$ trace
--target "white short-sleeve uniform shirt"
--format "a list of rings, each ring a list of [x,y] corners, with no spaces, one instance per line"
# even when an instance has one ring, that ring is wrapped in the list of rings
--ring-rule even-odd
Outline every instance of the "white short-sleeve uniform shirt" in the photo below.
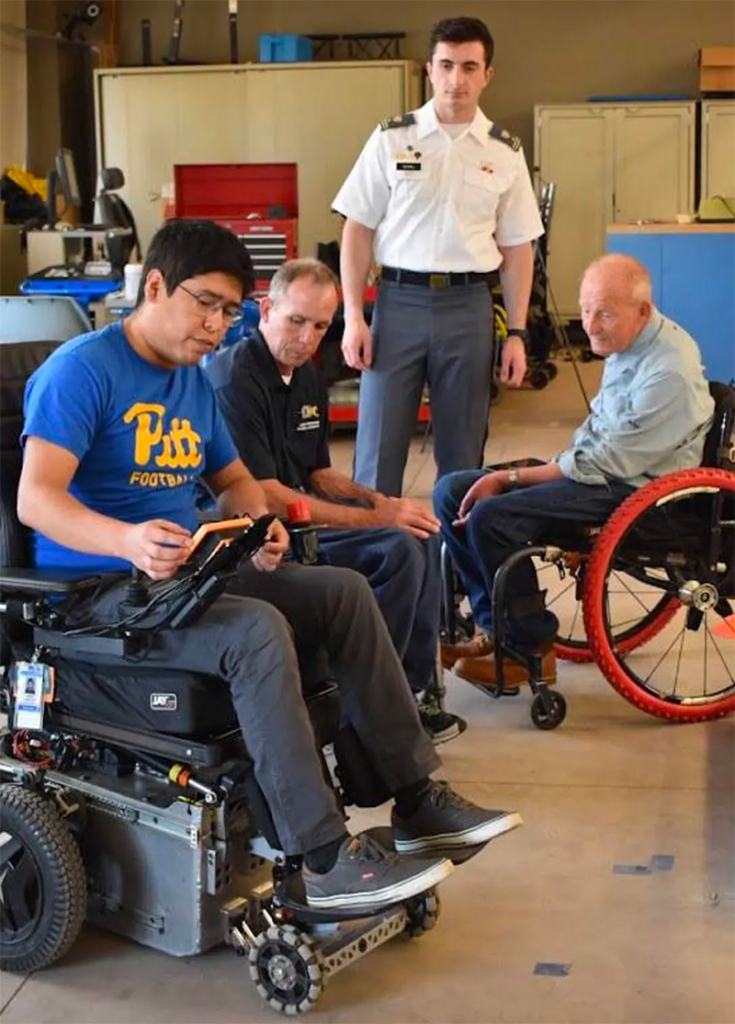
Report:
[[[333,203],[333,210],[376,231],[373,256],[379,265],[426,272],[487,272],[497,269],[503,260],[498,246],[515,246],[531,241],[544,233],[526,162],[519,141],[496,127],[478,108],[472,123],[455,139],[438,122],[432,100],[412,114],[383,122],[371,135]],[[399,121],[400,127],[385,127]]]

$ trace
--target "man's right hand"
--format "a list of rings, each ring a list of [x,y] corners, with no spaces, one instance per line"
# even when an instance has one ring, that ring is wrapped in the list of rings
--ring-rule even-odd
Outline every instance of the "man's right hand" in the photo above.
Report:
[[[377,525],[405,530],[420,539],[425,541],[431,535],[439,532],[440,524],[438,519],[418,502],[407,498],[384,498],[376,504],[373,514]]]
[[[345,321],[345,325],[342,342],[342,352],[348,366],[361,371],[365,371],[371,368],[373,360],[373,341],[370,329],[363,317],[357,317]]]
[[[119,557],[130,562],[154,580],[164,580],[172,577],[189,556],[191,551],[191,533],[176,523],[157,518],[140,524],[125,526]]]

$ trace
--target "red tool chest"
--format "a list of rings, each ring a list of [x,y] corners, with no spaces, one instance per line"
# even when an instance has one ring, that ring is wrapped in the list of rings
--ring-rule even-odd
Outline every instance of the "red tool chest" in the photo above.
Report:
[[[230,229],[242,240],[252,258],[256,276],[256,291],[265,291],[272,276],[283,262],[298,255],[298,201],[296,164],[196,164],[176,165],[174,169],[175,191],[175,213],[177,217],[208,218]]]

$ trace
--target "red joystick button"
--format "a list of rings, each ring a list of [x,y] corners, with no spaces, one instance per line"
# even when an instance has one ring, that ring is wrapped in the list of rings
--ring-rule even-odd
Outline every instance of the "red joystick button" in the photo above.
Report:
[[[308,501],[304,499],[300,499],[287,505],[287,513],[288,521],[292,523],[307,522],[311,522],[311,515]]]

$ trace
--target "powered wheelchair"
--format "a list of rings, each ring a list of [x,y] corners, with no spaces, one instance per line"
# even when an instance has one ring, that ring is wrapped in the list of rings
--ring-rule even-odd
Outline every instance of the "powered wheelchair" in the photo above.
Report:
[[[241,737],[227,687],[222,680],[179,671],[141,669],[149,636],[135,628],[135,612],[116,630],[68,630],[64,619],[69,603],[99,587],[100,575],[27,569],[26,538],[15,515],[23,391],[28,376],[51,353],[56,342],[2,344],[2,470],[0,602],[2,650],[0,688],[10,724],[0,735],[0,959],[4,970],[25,972],[47,966],[71,948],[84,919],[175,956],[193,955],[225,942],[246,959],[255,988],[273,1009],[292,1015],[312,1008],[330,976],[396,935],[417,936],[435,926],[440,900],[433,889],[400,903],[349,912],[312,910],[306,903],[298,858],[282,856],[276,829]],[[350,725],[341,723],[337,687],[327,680],[305,694],[325,774],[342,805],[376,806],[389,798]],[[238,564],[261,544],[268,523],[260,520],[214,552],[185,582],[170,627],[191,621],[222,591]],[[24,700],[18,667],[41,666],[43,710],[38,727],[23,727]],[[133,606],[147,599],[140,579],[132,579],[128,590]],[[474,855],[480,846],[450,854],[455,863]],[[375,839],[390,847],[390,829],[375,829]]]
[[[483,690],[496,698],[515,691],[504,686],[504,663],[509,656],[527,667],[533,696],[531,718],[539,729],[553,730],[564,720],[567,705],[561,692],[549,689],[541,674],[541,658],[515,651],[506,636],[506,592],[508,575],[522,559],[532,558],[542,587],[547,592],[546,606],[558,616],[560,626],[553,646],[559,658],[576,662],[595,662],[612,686],[626,699],[652,716],[682,722],[710,720],[735,711],[735,391],[728,385],[712,382],[709,387],[715,403],[714,420],[706,438],[702,465],[653,480],[626,499],[602,526],[578,527],[574,524],[549,521],[549,539],[514,552],[497,570],[493,595],[493,627],[498,686]],[[474,631],[471,612],[467,612],[461,583],[445,545],[442,552],[443,604],[443,638],[450,644],[471,637]],[[487,469],[539,464],[539,460],[527,459]]]

